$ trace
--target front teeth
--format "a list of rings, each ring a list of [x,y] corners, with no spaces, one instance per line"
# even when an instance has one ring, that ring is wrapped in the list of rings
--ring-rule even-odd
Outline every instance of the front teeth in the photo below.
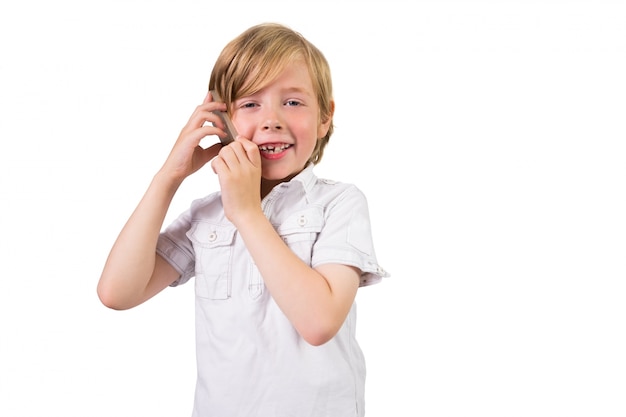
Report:
[[[284,144],[279,146],[271,145],[263,145],[259,146],[259,150],[262,152],[273,154],[275,153],[279,153],[283,151],[291,146],[290,144]]]

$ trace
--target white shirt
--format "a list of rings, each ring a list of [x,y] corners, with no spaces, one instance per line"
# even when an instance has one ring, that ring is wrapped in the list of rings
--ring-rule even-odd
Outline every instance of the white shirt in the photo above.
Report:
[[[271,297],[262,278],[235,227],[225,216],[219,192],[196,201],[160,235],[157,252],[182,275],[172,286],[183,284],[195,275],[196,311],[196,344],[198,372],[193,417],[273,417],[364,416],[365,361],[355,337],[356,305],[352,307],[345,322],[335,337],[323,345],[315,347],[304,341]],[[362,272],[360,286],[375,284],[388,275],[377,263],[373,246],[366,198],[354,185],[318,179],[310,165],[290,181],[276,186],[262,201],[263,211],[278,233],[295,253],[312,267],[328,263],[341,263],[359,268]]]

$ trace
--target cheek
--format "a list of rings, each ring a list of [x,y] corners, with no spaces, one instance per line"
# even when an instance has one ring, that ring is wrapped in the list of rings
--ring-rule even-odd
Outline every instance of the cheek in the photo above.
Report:
[[[236,129],[238,134],[249,139],[253,137],[255,129],[254,130],[254,125],[250,120],[246,120],[246,118],[239,117],[239,119],[235,114],[231,119]]]
[[[310,126],[305,129],[301,129],[297,134],[297,140],[301,148],[305,148],[311,151],[313,150],[318,139],[316,126]]]
[[[319,137],[320,128],[317,120],[314,120],[309,117],[304,117],[294,123],[294,129],[297,129],[297,135],[301,138],[307,140],[311,140],[316,141]]]

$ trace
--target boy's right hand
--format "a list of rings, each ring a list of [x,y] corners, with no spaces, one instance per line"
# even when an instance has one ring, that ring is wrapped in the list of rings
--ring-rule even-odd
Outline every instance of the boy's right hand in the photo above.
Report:
[[[195,172],[216,156],[223,145],[219,142],[207,148],[200,147],[200,141],[207,136],[214,135],[222,137],[226,136],[225,131],[218,127],[221,123],[218,116],[213,113],[215,110],[226,111],[226,104],[219,102],[214,102],[209,92],[202,103],[197,107],[187,123],[181,131],[177,140],[166,161],[161,169],[161,173],[164,173],[180,183],[188,176]],[[205,123],[207,122],[218,125],[216,126]]]

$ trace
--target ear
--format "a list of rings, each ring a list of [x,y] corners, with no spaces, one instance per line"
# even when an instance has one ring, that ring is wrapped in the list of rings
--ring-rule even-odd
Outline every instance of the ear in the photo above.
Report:
[[[317,133],[318,138],[322,138],[326,136],[331,125],[334,113],[335,107],[335,102],[331,100],[330,105],[330,113],[326,115],[321,115],[321,120],[318,127],[318,135]]]

